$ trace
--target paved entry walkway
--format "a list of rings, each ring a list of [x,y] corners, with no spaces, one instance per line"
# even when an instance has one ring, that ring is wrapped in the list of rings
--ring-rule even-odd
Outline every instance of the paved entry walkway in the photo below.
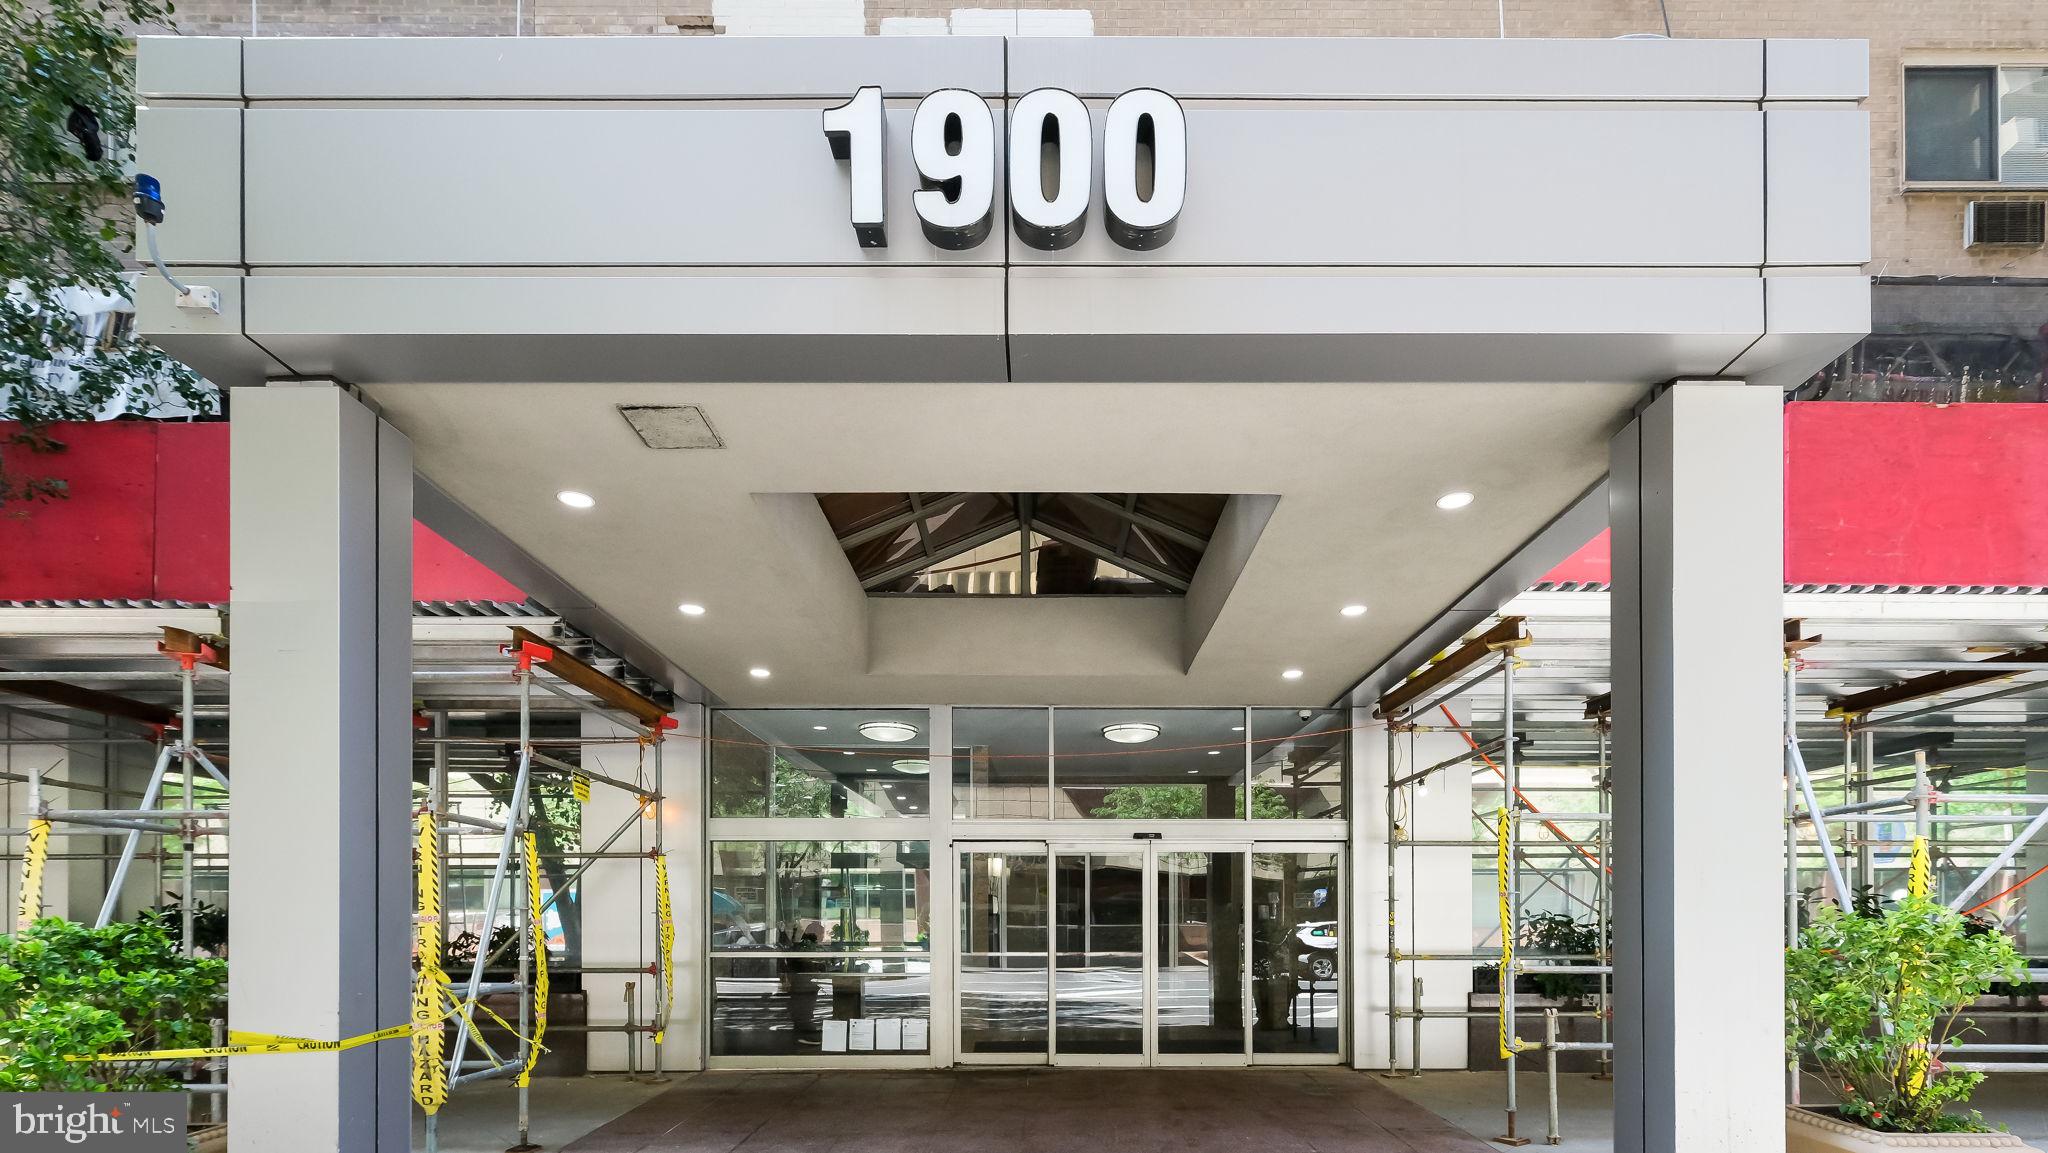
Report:
[[[922,1072],[724,1072],[696,1074],[567,1147],[566,1153],[1266,1153],[1475,1153],[1490,1147],[1379,1084],[1371,1073],[1319,1068],[1200,1070],[1055,1069]]]

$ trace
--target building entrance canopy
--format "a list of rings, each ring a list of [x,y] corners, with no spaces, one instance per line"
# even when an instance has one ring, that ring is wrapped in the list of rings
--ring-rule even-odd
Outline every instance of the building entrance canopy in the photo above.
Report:
[[[141,51],[141,169],[161,178],[170,209],[161,249],[183,278],[221,289],[221,315],[176,310],[161,280],[144,286],[142,330],[222,383],[327,374],[359,384],[459,381],[1644,381],[1707,375],[1796,384],[1868,327],[1867,64],[1861,41],[938,38],[720,39],[147,39]]]

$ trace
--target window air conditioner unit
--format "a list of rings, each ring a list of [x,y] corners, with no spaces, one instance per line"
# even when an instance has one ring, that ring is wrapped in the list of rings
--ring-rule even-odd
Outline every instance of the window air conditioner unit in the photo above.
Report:
[[[1965,248],[1994,247],[2043,247],[2048,237],[2048,200],[1969,201],[1966,206],[1963,243]]]

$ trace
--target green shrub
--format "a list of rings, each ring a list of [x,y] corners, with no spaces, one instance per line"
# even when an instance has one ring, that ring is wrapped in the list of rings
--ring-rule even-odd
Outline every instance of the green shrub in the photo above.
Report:
[[[1984,1076],[1945,1068],[1929,1050],[1975,1031],[1960,1015],[1996,981],[2018,979],[2025,965],[2005,934],[1987,930],[1926,897],[1908,896],[1889,909],[1846,914],[1831,906],[1817,914],[1786,957],[1786,1017],[1788,1049],[1815,1063],[1841,1101],[1841,1114],[1876,1129],[1899,1132],[1984,1131],[1987,1127],[1977,1113],[1949,1113],[1946,1107],[1964,1104]]]
[[[184,1063],[102,1063],[67,1061],[64,1057],[116,1051],[202,1046],[210,1043],[210,1021],[223,994],[227,970],[225,961],[184,956],[175,940],[156,923],[118,923],[99,930],[56,918],[45,918],[14,937],[0,937],[0,1092],[174,1089],[183,1079]]]

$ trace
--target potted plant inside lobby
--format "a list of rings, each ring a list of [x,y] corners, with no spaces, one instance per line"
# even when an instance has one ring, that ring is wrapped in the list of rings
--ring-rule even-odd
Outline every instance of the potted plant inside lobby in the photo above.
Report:
[[[1823,909],[1786,954],[1786,1024],[1789,1055],[1820,1075],[1839,1104],[1789,1108],[1787,1153],[1896,1147],[1971,1149],[2028,1149],[2016,1136],[1996,1130],[1965,1105],[1984,1074],[1952,1068],[1940,1060],[1942,1047],[1974,1032],[1973,1023],[1961,1015],[1997,981],[2019,979],[2025,966],[2009,938],[1994,928],[1950,910],[1924,894],[1924,881],[1891,908]]]

